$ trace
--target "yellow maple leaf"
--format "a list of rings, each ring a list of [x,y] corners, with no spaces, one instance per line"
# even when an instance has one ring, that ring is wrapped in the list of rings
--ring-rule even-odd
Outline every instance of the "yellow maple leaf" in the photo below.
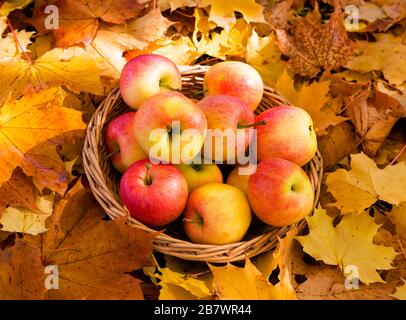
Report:
[[[35,32],[24,31],[26,30],[21,30],[19,31],[14,31],[18,41],[17,43],[15,36],[11,33],[6,34],[4,37],[0,37],[0,57],[4,58],[17,57],[21,57],[23,51],[27,52],[27,46],[31,43],[30,39]],[[5,18],[0,18],[0,35],[2,35],[8,26]]]
[[[391,221],[394,224],[397,235],[401,236],[402,237],[406,240],[406,202],[404,203],[403,203],[398,206],[394,206],[391,211],[387,216]]]
[[[223,267],[216,267],[210,264],[209,267],[213,274],[213,280],[215,291],[219,298],[225,300],[281,300],[293,298],[287,295],[283,288],[272,285],[256,267],[255,267],[248,258],[243,269],[229,264]]]
[[[158,49],[154,49],[151,53],[162,55],[168,58],[178,65],[188,65],[195,61],[200,55],[199,51],[197,49],[189,37],[184,36],[173,40],[171,39],[160,39],[155,43],[158,47]]]
[[[370,71],[379,70],[383,72],[385,78],[391,83],[395,85],[398,85],[406,81],[406,62],[404,58],[406,55],[406,46],[402,41],[402,37],[396,37],[390,34],[378,34],[374,36],[377,38],[377,42],[359,42],[360,46],[359,54],[357,56],[350,58],[344,66],[350,69],[365,73]]]
[[[392,296],[399,300],[406,300],[406,281],[402,279],[403,283],[403,285],[399,287],[397,287],[396,291]]]
[[[36,210],[25,208],[8,207],[4,210],[0,220],[0,224],[2,224],[2,231],[27,233],[34,235],[47,231],[45,224],[47,218],[52,214],[53,209],[54,195],[56,194],[52,193],[42,197],[37,197],[35,204],[39,210]]]
[[[328,191],[331,192],[336,201],[334,205],[339,208],[342,214],[352,213],[360,213],[380,199],[396,205],[406,201],[406,194],[404,191],[406,188],[406,163],[402,162],[394,165],[390,165],[382,169],[378,168],[374,161],[368,157],[363,153],[351,155],[351,170],[339,169],[334,172],[327,175],[327,183]]]
[[[28,61],[18,58],[0,58],[0,73],[2,76],[0,80],[0,105],[4,102],[9,95],[14,99],[19,97],[27,91],[40,90],[56,86],[63,85],[75,92],[88,92],[97,95],[104,95],[105,88],[101,81],[100,77],[101,71],[97,65],[97,60],[82,49],[77,47],[73,47],[66,50],[56,48],[46,53],[33,62]]]
[[[317,135],[322,135],[327,133],[326,130],[329,126],[334,126],[346,120],[346,118],[336,115],[333,111],[325,106],[326,102],[330,99],[327,95],[329,90],[330,81],[314,82],[311,85],[303,84],[299,90],[296,90],[293,79],[289,76],[287,72],[283,72],[285,73],[279,78],[274,87],[293,104],[307,111],[313,119]]]
[[[202,0],[199,7],[204,7],[211,6],[210,11],[209,19],[214,22],[219,26],[223,28],[228,31],[236,22],[235,11],[240,12],[248,23],[253,22],[260,22],[265,23],[263,12],[263,7],[257,3],[253,0]]]
[[[253,30],[251,35],[248,40],[246,48],[245,57],[246,62],[254,67],[260,74],[265,84],[272,86],[275,84],[278,79],[283,73],[285,69],[281,59],[280,60],[281,53],[276,45],[274,41],[274,36],[272,35],[264,37],[259,37],[257,32]]]
[[[157,4],[160,10],[163,11],[170,9],[172,11],[171,12],[179,8],[188,7],[195,7],[199,4],[198,3],[199,0],[157,0]]]
[[[2,169],[0,173],[0,185],[7,181],[15,168],[23,163],[26,154],[36,146],[50,139],[73,130],[85,129],[85,125],[82,120],[81,112],[61,106],[64,95],[62,88],[53,88],[27,95],[18,100],[7,102],[0,110],[0,165]]]
[[[384,282],[379,275],[376,270],[387,270],[392,268],[391,263],[397,254],[392,247],[378,246],[373,243],[373,238],[381,226],[375,223],[373,218],[366,213],[358,215],[354,214],[349,214],[344,216],[338,225],[334,227],[332,218],[322,208],[316,208],[314,215],[306,218],[309,228],[309,235],[296,237],[303,247],[304,251],[316,259],[320,260],[329,265],[338,265],[344,273],[348,273],[347,268],[351,267],[352,269],[357,271],[348,275],[351,279],[356,278],[367,284],[374,282]]]
[[[0,17],[2,16],[6,16],[11,12],[14,10],[19,9],[21,9],[25,7],[33,1],[34,0],[7,0],[3,3],[1,4],[0,9]]]

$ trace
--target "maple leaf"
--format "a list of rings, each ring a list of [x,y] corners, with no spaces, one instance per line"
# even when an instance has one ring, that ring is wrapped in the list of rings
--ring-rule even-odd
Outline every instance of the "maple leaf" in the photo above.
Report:
[[[0,109],[0,148],[2,151],[0,157],[0,161],[2,169],[0,176],[0,185],[8,181],[11,176],[14,169],[18,166],[23,166],[23,170],[28,167],[23,164],[26,159],[26,154],[40,144],[59,135],[63,135],[70,131],[84,129],[85,125],[82,121],[80,112],[60,106],[63,98],[63,91],[59,88],[53,88],[24,96],[19,100],[8,102]],[[29,175],[35,173],[27,170],[26,174]]]
[[[219,298],[225,300],[281,300],[292,297],[286,297],[285,291],[280,287],[273,286],[255,266],[254,266],[248,258],[243,269],[229,264],[223,267],[216,267],[210,264],[209,267],[213,274],[214,289]]]
[[[397,37],[390,34],[385,34],[379,35],[376,35],[377,42],[358,42],[359,48],[357,55],[349,59],[347,63],[343,65],[349,69],[365,73],[377,70],[382,71],[385,78],[391,83],[395,85],[399,85],[406,80],[406,63],[403,58],[406,54],[406,45],[403,44],[401,37]]]
[[[277,40],[277,44],[280,50],[291,59],[286,64],[289,69],[303,76],[314,77],[322,70],[333,70],[342,65],[353,50],[353,43],[349,40],[344,27],[341,9],[336,8],[335,12],[331,16],[329,21],[325,24],[321,24],[321,18],[318,11],[314,11],[303,18],[299,19],[294,28],[293,36],[291,36],[284,30],[276,30]]]
[[[35,200],[36,190],[31,178],[27,177],[22,171],[23,170],[17,168],[13,173],[10,179],[0,187],[0,219],[4,208],[8,205],[19,208],[34,209],[38,209],[34,202]]]
[[[343,272],[349,266],[355,266],[358,271],[358,276],[359,280],[367,284],[374,282],[383,282],[376,270],[387,270],[392,268],[391,263],[397,254],[392,247],[378,246],[373,243],[373,238],[380,227],[374,221],[367,213],[345,215],[335,228],[333,224],[334,219],[328,216],[324,210],[320,208],[316,208],[313,216],[306,218],[309,228],[309,235],[296,237],[303,247],[304,251],[316,259],[320,260],[329,265],[338,265]],[[352,275],[352,279],[356,276]]]
[[[214,22],[219,26],[224,28],[228,32],[236,22],[235,11],[240,12],[244,18],[247,23],[254,22],[266,22],[264,18],[263,11],[263,7],[255,2],[255,0],[202,0],[200,3],[200,7],[205,7],[210,6],[209,20]]]
[[[404,238],[405,242],[406,240],[406,203],[402,203],[402,204],[398,206],[394,206],[391,211],[388,215],[388,217],[390,220],[394,225],[395,226],[396,234]]]
[[[10,206],[4,209],[3,213],[0,219],[0,224],[2,224],[1,231],[15,232],[19,232],[34,235],[47,231],[45,224],[46,219],[52,214],[53,208],[54,194],[52,193],[49,195],[38,197],[35,201],[35,205],[37,209],[23,209]]]
[[[44,268],[42,264],[40,250],[36,247],[29,244],[24,241],[17,238],[15,245],[0,251],[0,300],[22,300],[43,299],[46,289],[44,285]]]
[[[33,62],[30,62],[22,59],[8,58],[0,58],[0,72],[2,75],[0,82],[0,105],[4,103],[8,96],[14,99],[19,97],[24,93],[41,90],[52,87],[62,85],[75,92],[83,91],[92,93],[96,95],[104,95],[105,88],[100,78],[101,71],[97,65],[97,60],[80,48],[73,47],[66,50],[56,48],[46,53]]]
[[[119,78],[122,69],[127,61],[122,54],[128,50],[145,48],[148,44],[162,38],[168,29],[174,23],[163,17],[159,9],[155,9],[140,18],[129,20],[125,25],[103,26],[99,29],[91,45],[87,50],[98,58],[102,58],[103,62],[100,65],[103,70],[103,75],[111,76],[115,78]]]
[[[136,0],[107,0],[103,1],[97,0],[58,0],[54,1],[46,1],[35,8],[33,17],[31,20],[39,32],[47,32],[44,22],[46,17],[44,10],[46,6],[52,4],[59,8],[59,23],[58,28],[52,30],[54,34],[57,47],[65,48],[81,44],[82,43],[86,46],[90,45],[96,35],[100,21],[116,24],[123,24],[128,19],[136,17],[140,15],[148,2],[142,3]]]
[[[158,0],[157,3],[160,10],[163,11],[169,9],[173,11],[179,8],[190,7],[197,7],[198,5],[198,1],[200,0]]]
[[[132,278],[128,273],[151,263],[152,243],[155,234],[150,234],[126,224],[127,216],[113,221],[103,221],[104,213],[97,203],[89,189],[85,189],[79,180],[60,202],[56,204],[53,214],[48,220],[48,231],[38,236],[29,238],[30,242],[40,247],[42,259],[49,264],[53,264],[59,266],[59,290],[49,290],[47,295],[49,299],[141,299],[142,295],[139,279]]]
[[[398,205],[406,200],[406,194],[402,191],[406,189],[406,163],[400,163],[388,166],[383,169],[378,168],[374,161],[362,153],[351,155],[351,170],[339,169],[334,172],[327,175],[326,183],[328,187],[328,191],[331,192],[336,201],[334,205],[339,208],[342,214],[352,213],[360,213],[365,209],[369,207],[379,199],[393,204]]]
[[[0,17],[4,16],[8,16],[9,13],[17,9],[21,9],[25,7],[33,1],[34,0],[7,0],[5,1],[0,6]]]
[[[399,300],[406,300],[406,281],[402,279],[403,283],[403,285],[397,288],[395,293],[391,296]]]
[[[279,77],[283,74],[285,68],[280,58],[281,54],[274,41],[274,36],[272,35],[263,37],[259,37],[258,33],[254,29],[248,40],[246,47],[245,58],[246,62],[255,68],[260,74],[265,84],[272,86],[274,86]]]
[[[12,33],[7,33],[3,38],[1,36],[7,28],[8,26],[5,18],[0,18],[0,57],[5,58],[21,57],[24,52],[28,52],[27,46],[31,43],[30,37],[31,38],[35,32],[29,32],[24,30],[16,31],[14,36]],[[15,41],[17,36],[18,41],[19,42]]]
[[[328,96],[330,81],[314,82],[311,85],[303,84],[299,90],[295,90],[294,82],[286,72],[277,81],[274,87],[294,105],[304,109],[309,113],[313,120],[316,132],[319,136],[327,133],[326,130],[329,126],[334,126],[346,120],[344,117],[338,116],[330,109],[324,106],[330,98]]]

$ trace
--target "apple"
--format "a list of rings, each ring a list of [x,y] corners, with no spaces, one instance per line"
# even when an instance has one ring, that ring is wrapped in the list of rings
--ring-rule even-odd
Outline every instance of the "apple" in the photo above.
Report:
[[[302,166],[311,160],[314,156],[317,150],[317,140],[312,119],[306,111],[300,108],[292,106],[282,105],[269,109],[256,117],[256,122],[264,122],[267,124],[257,127],[257,155],[259,162],[267,159],[276,157],[288,160]]]
[[[127,105],[134,109],[138,109],[143,102],[149,98],[163,91],[174,90],[180,90],[182,85],[181,75],[176,65],[170,60],[164,56],[153,54],[144,54],[131,59],[124,67],[121,73],[120,80],[120,92],[123,99]]]
[[[207,120],[205,115],[201,109],[191,100],[179,92],[171,91],[173,92],[162,92],[150,98],[140,105],[134,123],[134,131],[138,142],[145,152],[149,154],[150,159],[155,159],[162,162],[179,164],[189,162],[199,154],[203,144],[207,127]]]
[[[186,180],[188,185],[188,189],[189,193],[190,193],[197,188],[203,185],[214,182],[222,183],[223,181],[222,173],[216,164],[189,164],[191,165],[183,164],[176,165],[183,174]]]
[[[314,195],[313,189],[310,181],[308,177],[301,167],[287,160],[276,158],[271,158],[260,162],[254,174],[249,177],[248,188],[248,198],[252,209],[256,216],[262,221],[267,224],[278,227],[287,226],[298,222],[310,213],[313,207]]]
[[[185,232],[192,242],[206,244],[213,244],[217,245],[233,243],[242,240],[250,225],[252,216],[249,204],[245,195],[242,191],[230,185],[218,183],[210,183],[202,186],[194,190],[189,197],[184,214],[183,224]]]
[[[120,184],[120,189],[119,194],[122,202],[126,207],[132,217],[149,227],[160,227],[176,220],[182,213],[186,205],[188,194],[187,183],[180,170],[173,165],[169,164],[152,164],[147,158],[136,162],[129,167],[122,177]]]
[[[245,102],[240,99],[233,96],[224,95],[214,95],[205,97],[201,100],[197,104],[207,117],[208,128],[213,130],[218,129],[221,135],[212,134],[207,136],[205,143],[204,157],[217,161],[226,161],[235,160],[239,155],[244,153],[250,142],[252,137],[249,128],[253,123],[255,118],[253,111],[249,108]],[[244,134],[244,138],[237,138],[237,131]],[[232,134],[229,137],[228,133]]]
[[[245,193],[247,196],[248,192],[248,182],[250,175],[248,172],[244,172],[247,170],[242,170],[244,167],[247,168],[247,166],[236,166],[230,173],[227,178],[227,179],[226,183],[235,187],[239,189]]]
[[[133,163],[137,161],[148,157],[148,156],[139,145],[135,137],[133,128],[136,112],[127,112],[113,119],[109,124],[106,130],[105,135],[106,147],[113,165],[118,171],[122,173]]]
[[[245,102],[254,111],[260,103],[262,99],[264,88],[262,79],[258,72],[251,66],[245,63],[237,61],[225,61],[216,64],[207,71],[204,78],[204,87],[205,95],[228,94],[239,98]]]

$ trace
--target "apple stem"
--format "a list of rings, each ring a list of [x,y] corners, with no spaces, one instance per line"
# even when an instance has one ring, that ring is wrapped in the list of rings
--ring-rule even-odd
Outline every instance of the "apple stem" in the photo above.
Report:
[[[183,218],[183,222],[194,223],[196,223],[201,224],[202,222],[202,220],[200,219],[195,219]]]
[[[146,185],[151,185],[152,183],[152,179],[150,173],[151,165],[152,164],[148,163],[146,165],[146,175],[144,180]]]
[[[195,97],[196,97],[200,95],[205,94],[208,90],[206,89],[201,90],[197,91],[190,96]]]
[[[176,89],[168,85],[160,83],[160,87],[167,89],[171,91],[179,91],[179,89]]]
[[[266,125],[266,121],[264,120],[261,121],[252,123],[252,124],[243,125],[241,124],[237,124],[237,128],[240,129],[248,128],[252,127],[256,127],[262,125]]]

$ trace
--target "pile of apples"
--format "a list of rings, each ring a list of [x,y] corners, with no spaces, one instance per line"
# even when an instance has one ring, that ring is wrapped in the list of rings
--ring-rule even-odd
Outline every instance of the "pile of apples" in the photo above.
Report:
[[[120,92],[125,103],[136,111],[123,114],[110,121],[105,134],[106,147],[113,165],[122,174],[119,194],[122,202],[133,218],[152,228],[163,227],[182,216],[183,229],[192,242],[206,244],[227,244],[241,241],[249,229],[253,214],[266,224],[278,227],[294,224],[309,214],[313,206],[314,194],[310,180],[301,167],[312,159],[317,149],[317,141],[311,117],[301,108],[284,105],[273,107],[255,117],[254,111],[262,100],[264,89],[262,79],[256,70],[243,62],[229,61],[217,63],[206,72],[203,86],[204,98],[198,101],[181,94],[182,78],[177,66],[167,58],[147,53],[130,60],[123,69],[120,80]],[[159,163],[150,157],[153,146],[150,133],[158,128],[168,133],[168,139],[160,143],[167,143],[170,151],[174,139],[190,128],[202,133],[202,138],[194,140],[193,150],[186,150],[186,145],[180,144],[180,151],[184,152],[189,160],[201,156],[202,148],[207,141],[204,135],[207,129],[247,130],[254,126],[256,130],[257,164],[255,172],[250,175],[242,175],[238,163],[228,176],[214,162],[229,160],[228,150],[219,156],[213,153],[210,163],[194,164],[178,163],[172,158],[166,163]],[[242,141],[239,150],[246,150],[253,142],[252,136],[247,134],[246,139]],[[173,132],[172,121],[180,122],[180,132]]]

